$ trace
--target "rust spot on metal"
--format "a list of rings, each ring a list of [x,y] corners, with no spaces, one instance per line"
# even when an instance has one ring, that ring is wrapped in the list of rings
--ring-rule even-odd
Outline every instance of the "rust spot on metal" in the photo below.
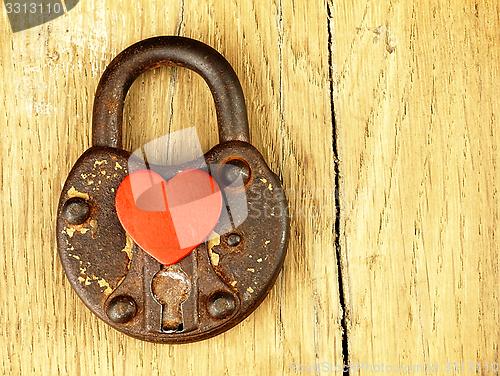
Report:
[[[103,163],[107,164],[108,163],[106,159],[99,161],[95,161],[94,164],[94,168],[103,164]]]
[[[128,233],[126,233],[126,244],[124,248],[120,251],[126,253],[128,259],[127,270],[128,271],[130,270],[132,262],[133,255],[133,251],[134,243],[132,239]],[[122,283],[125,279],[127,275],[128,274],[124,274],[122,278],[117,283],[115,288],[116,288],[122,284]]]
[[[216,253],[212,251],[210,251],[210,259],[213,266],[216,267],[218,266],[220,257],[219,254]]]
[[[98,279],[98,283],[100,287],[106,287],[106,288],[103,293],[107,296],[109,296],[112,292],[113,290],[107,281],[103,278],[102,277],[99,281]]]
[[[74,187],[71,187],[68,191],[67,193],[69,198],[78,197],[82,198],[86,200],[89,200],[89,195],[86,193],[77,191]]]
[[[64,229],[63,233],[65,232],[71,239],[74,235],[76,231],[77,232],[83,235],[87,233],[90,229],[88,226],[91,224],[87,224],[85,223],[81,225],[69,225],[66,227]]]
[[[91,229],[93,232],[97,231],[97,228],[98,224],[97,220],[93,219],[89,221],[89,226],[90,224]]]
[[[214,232],[213,231],[209,237],[208,244],[208,248],[210,259],[211,262],[214,267],[217,267],[219,263],[220,255],[214,251],[213,250],[214,247],[220,245],[220,235]]]
[[[130,265],[132,260],[132,253],[134,244],[132,239],[128,233],[126,233],[126,245],[121,251],[126,253],[129,260],[129,262],[127,268],[130,269]]]

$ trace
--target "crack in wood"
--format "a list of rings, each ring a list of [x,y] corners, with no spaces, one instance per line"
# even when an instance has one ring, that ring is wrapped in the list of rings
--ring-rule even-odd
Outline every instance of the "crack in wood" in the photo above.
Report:
[[[333,38],[334,32],[331,22],[333,5],[329,0],[326,5],[327,11],[328,56],[329,78],[329,83],[332,126],[332,146],[334,158],[335,190],[335,220],[333,229],[334,241],[334,245],[336,256],[337,266],[339,297],[339,302],[341,314],[340,322],[342,330],[341,338],[342,340],[342,349],[343,375],[349,375],[349,367],[348,312],[349,314],[346,295],[347,287],[344,278],[344,263],[342,262],[341,233],[341,205],[339,192],[340,188],[340,172],[339,163],[340,165],[338,142],[337,144],[338,126],[336,120],[334,106],[335,89],[334,84],[334,54],[333,50],[334,46],[334,42]]]

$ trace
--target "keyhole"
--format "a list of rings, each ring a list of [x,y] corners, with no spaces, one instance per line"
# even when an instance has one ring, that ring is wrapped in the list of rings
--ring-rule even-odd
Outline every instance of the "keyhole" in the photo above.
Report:
[[[181,304],[188,298],[191,288],[191,282],[188,275],[182,270],[178,264],[167,266],[163,265],[160,271],[153,277],[152,284],[152,291],[155,298],[162,306],[162,310],[161,327],[163,332],[174,331],[183,331],[182,309]]]

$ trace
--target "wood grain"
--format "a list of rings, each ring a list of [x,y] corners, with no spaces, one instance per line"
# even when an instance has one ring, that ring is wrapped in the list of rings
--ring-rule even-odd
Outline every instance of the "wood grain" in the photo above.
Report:
[[[66,15],[41,26],[12,34],[5,11],[0,11],[0,192],[1,334],[0,374],[100,375],[161,374],[184,375],[274,375],[291,373],[295,365],[352,365],[351,373],[370,374],[366,366],[402,367],[407,374],[432,373],[424,367],[438,365],[438,374],[446,373],[446,362],[458,362],[458,374],[486,374],[485,363],[499,362],[499,229],[498,118],[500,10],[497,3],[479,0],[411,2],[375,1],[301,2],[286,0],[267,2],[262,0],[118,2],[87,0]],[[99,78],[112,57],[131,44],[150,36],[175,34],[196,38],[218,49],[235,68],[246,94],[252,141],[282,180],[290,200],[291,236],[288,256],[276,285],[260,308],[238,327],[210,340],[181,346],[157,345],[130,339],[109,328],[84,307],[68,283],[58,259],[55,243],[55,215],[60,189],[73,163],[89,145],[92,103]],[[142,75],[133,85],[125,104],[124,147],[131,151],[161,135],[195,125],[205,151],[217,143],[214,109],[208,88],[199,76],[184,69],[162,68]],[[335,134],[332,125],[332,103],[335,115]],[[341,186],[336,201],[336,182]]]
[[[0,11],[0,103],[1,149],[0,208],[1,320],[0,373],[8,375],[46,374],[51,375],[209,375],[269,375],[289,373],[290,363],[314,364],[320,360],[342,365],[342,335],[336,255],[333,247],[335,218],[331,104],[329,82],[328,17],[325,3],[300,4],[292,1],[150,1],[146,2],[85,0],[66,15],[41,26],[12,35],[5,11]],[[58,260],[55,242],[55,216],[60,190],[71,167],[81,153],[89,147],[92,104],[97,83],[106,66],[116,54],[136,41],[152,36],[172,34],[183,35],[201,40],[219,50],[231,63],[239,76],[246,96],[253,144],[261,151],[271,167],[282,179],[290,199],[292,234],[286,261],[275,287],[260,308],[240,325],[224,334],[206,341],[182,346],[156,345],[125,337],[98,320],[82,303],[71,289]],[[162,68],[143,75],[133,84],[126,102],[125,146],[129,151],[166,133],[195,125],[205,151],[217,143],[214,110],[208,89],[198,76],[183,69]]]
[[[411,366],[412,374],[419,374],[415,365],[438,365],[439,374],[446,374],[446,362],[458,362],[458,374],[486,374],[485,363],[499,362],[499,263],[498,254],[499,210],[498,131],[499,105],[497,97],[500,81],[498,65],[500,48],[499,14],[498,3],[489,1],[431,1],[422,3],[382,1],[341,1],[329,4],[335,23],[336,94],[335,109],[341,158],[345,228],[343,239],[343,267],[348,279],[348,319],[350,363],[365,363],[359,374],[367,374],[366,363],[371,365]],[[469,367],[469,362],[476,363],[475,369]]]

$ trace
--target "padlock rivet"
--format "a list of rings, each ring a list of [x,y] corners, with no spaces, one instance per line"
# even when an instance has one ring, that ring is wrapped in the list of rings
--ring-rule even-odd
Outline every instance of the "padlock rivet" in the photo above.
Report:
[[[227,242],[228,245],[232,246],[236,246],[240,244],[241,240],[241,236],[235,233],[231,233],[233,234],[228,235]]]
[[[228,186],[234,183],[241,175],[244,185],[248,182],[250,175],[250,169],[247,163],[240,159],[232,159],[227,161],[222,168],[222,175],[221,177],[224,185]]]
[[[107,315],[113,322],[118,323],[125,323],[133,319],[137,312],[137,307],[134,299],[128,296],[123,295],[115,297],[108,303],[106,310]]]
[[[79,225],[85,222],[89,218],[90,214],[90,206],[86,200],[80,197],[73,197],[66,201],[62,211],[62,216],[69,224],[74,225]]]
[[[217,292],[211,297],[208,303],[208,311],[212,317],[219,319],[223,319],[231,315],[234,311],[236,307],[234,298],[230,294],[226,292]]]

